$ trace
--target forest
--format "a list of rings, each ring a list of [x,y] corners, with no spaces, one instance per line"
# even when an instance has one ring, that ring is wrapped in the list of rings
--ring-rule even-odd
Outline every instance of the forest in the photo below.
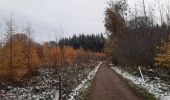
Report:
[[[88,50],[95,52],[102,52],[105,44],[105,40],[106,40],[104,36],[102,35],[104,34],[96,35],[96,36],[92,34],[92,35],[83,36],[85,35],[83,34],[81,35],[80,35],[77,37],[76,35],[72,35],[74,36],[70,38],[64,38],[60,40],[58,44],[61,46],[68,45],[66,46],[71,46],[76,49],[78,48],[82,48],[87,51]]]
[[[63,33],[55,33],[55,39],[42,42],[36,41],[34,35],[37,34],[33,29],[31,24],[24,26],[22,31],[18,31],[16,27],[18,27],[12,14],[8,20],[2,26],[4,31],[0,32],[0,99],[5,100],[113,100],[122,97],[122,100],[158,100],[156,99],[165,100],[169,100],[170,96],[169,92],[170,90],[170,14],[170,5],[162,4],[160,0],[149,1],[148,5],[146,0],[135,0],[134,6],[130,6],[127,0],[111,0],[106,2],[107,6],[105,8],[103,13],[104,17],[102,23],[105,29],[105,33],[77,33],[70,36],[62,36]],[[114,93],[116,89],[117,93]],[[89,23],[84,28],[90,24]]]
[[[140,1],[141,6],[135,6],[135,8],[134,9],[130,9],[127,4],[127,0],[120,0],[122,1],[109,2],[109,7],[106,8],[105,15],[105,26],[108,32],[108,38],[106,41],[105,52],[109,55],[111,55],[115,64],[131,65],[136,66],[134,65],[141,66],[152,66],[168,67],[169,65],[168,61],[170,61],[168,52],[169,50],[169,46],[170,18],[170,12],[169,6],[165,7],[165,11],[163,11],[164,9],[159,7],[158,12],[160,12],[159,16],[162,20],[157,20],[157,15],[153,12],[157,12],[152,7],[146,8],[145,1],[146,0]],[[158,6],[162,6],[159,1],[155,1]]]
[[[63,66],[73,65],[74,64],[76,60],[86,62],[84,61],[89,62],[89,59],[94,58],[92,59],[97,59],[97,57],[104,57],[104,54],[102,54],[102,50],[104,46],[105,39],[102,34],[100,35],[91,35],[84,36],[86,35],[81,35],[78,37],[74,35],[72,38],[65,38],[61,39],[58,41],[52,41],[43,43],[42,45],[33,41],[30,36],[32,34],[31,31],[32,31],[30,26],[26,27],[24,31],[26,32],[24,33],[14,33],[13,30],[12,22],[11,21],[8,27],[7,35],[5,40],[6,41],[1,43],[1,60],[0,64],[1,72],[1,77],[15,82],[16,81],[21,81],[21,82],[29,76],[29,73],[36,73],[37,70],[41,67],[46,67],[51,68]]]

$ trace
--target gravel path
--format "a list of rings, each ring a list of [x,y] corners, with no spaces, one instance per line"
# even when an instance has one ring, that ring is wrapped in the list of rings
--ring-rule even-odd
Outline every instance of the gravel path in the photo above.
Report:
[[[109,66],[107,62],[103,62],[103,63],[100,67],[92,83],[92,85],[91,89],[87,98],[87,100],[143,100],[142,98],[137,96],[134,92],[129,89],[128,86],[127,82],[125,81],[119,76],[109,68]]]

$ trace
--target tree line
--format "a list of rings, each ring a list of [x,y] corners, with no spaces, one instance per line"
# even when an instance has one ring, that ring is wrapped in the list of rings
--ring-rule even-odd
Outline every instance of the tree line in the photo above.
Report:
[[[80,48],[82,48],[87,51],[88,50],[95,52],[102,52],[103,48],[104,50],[105,40],[105,36],[104,38],[103,34],[93,35],[95,34],[89,35],[80,34],[79,36],[74,35],[71,37],[63,38],[59,40],[59,45],[65,45],[74,47],[75,49]]]
[[[23,32],[18,33],[15,28],[16,26],[14,22],[12,18],[6,23],[6,30],[4,34],[6,38],[2,39],[1,37],[0,58],[0,75],[1,79],[8,80],[12,82],[22,82],[26,80],[31,76],[35,74],[37,74],[38,69],[41,68],[45,68],[43,67],[49,68],[49,70],[52,68],[56,68],[68,66],[74,66],[75,64],[89,62],[94,61],[101,58],[105,56],[102,52],[98,52],[97,48],[102,49],[98,47],[94,48],[97,50],[91,49],[85,49],[85,47],[81,46],[77,47],[76,43],[80,43],[77,37],[73,39],[76,39],[76,41],[77,42],[73,41],[73,45],[64,44],[62,43],[63,39],[59,41],[56,40],[47,42],[41,44],[34,41],[32,35],[33,37],[33,31],[32,27],[28,24],[25,28],[24,26]],[[80,36],[83,36],[89,44],[93,44],[92,41],[87,40],[91,38],[95,39],[96,42],[97,37],[99,40],[104,38],[101,34],[101,37],[99,36],[92,35],[92,37],[83,35]],[[2,34],[1,32],[1,36],[2,38]],[[87,37],[91,37],[89,38],[87,39]],[[67,42],[70,43],[72,42]]]
[[[108,37],[106,41],[105,49],[105,53],[111,56],[112,56],[113,61],[115,64],[132,65],[156,66],[166,66],[166,67],[170,65],[170,61],[168,51],[169,53],[169,43],[170,37],[169,39],[170,27],[170,12],[169,6],[163,13],[163,9],[160,8],[161,5],[159,1],[155,2],[158,6],[158,10],[152,8],[152,6],[149,6],[149,8],[146,8],[145,0],[141,0],[136,3],[141,5],[134,7],[136,8],[130,8],[127,3],[127,0],[115,0],[113,1],[108,2],[108,6],[105,11],[105,25],[106,29],[108,32]],[[160,12],[160,15],[157,19],[157,15],[153,12]]]

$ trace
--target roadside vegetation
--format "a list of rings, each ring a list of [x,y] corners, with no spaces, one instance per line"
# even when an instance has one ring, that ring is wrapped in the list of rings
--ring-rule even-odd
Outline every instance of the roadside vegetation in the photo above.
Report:
[[[158,100],[154,95],[150,93],[145,89],[139,86],[132,83],[127,80],[128,84],[129,84],[129,88],[137,95],[140,97],[144,98],[144,100]]]
[[[165,81],[166,83],[170,78],[170,59],[169,55],[170,49],[169,50],[170,42],[170,5],[164,5],[159,1],[153,1],[155,2],[149,1],[150,5],[146,5],[146,0],[140,0],[135,2],[135,7],[132,7],[128,5],[127,0],[116,0],[108,2],[108,6],[105,11],[105,25],[107,32],[108,37],[106,41],[104,52],[109,56],[112,58],[112,62],[116,65],[119,65],[124,67],[128,70],[129,69],[134,72],[139,72],[135,70],[140,66],[144,73],[148,75],[154,77],[152,76],[158,77]],[[152,8],[155,7],[156,9]]]

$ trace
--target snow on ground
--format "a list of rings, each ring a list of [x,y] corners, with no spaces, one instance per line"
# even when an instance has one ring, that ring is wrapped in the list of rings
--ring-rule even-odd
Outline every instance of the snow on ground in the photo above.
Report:
[[[74,97],[80,93],[83,89],[87,89],[90,85],[90,82],[89,81],[93,79],[100,66],[102,63],[101,61],[95,68],[96,69],[94,69],[88,74],[87,78],[82,81],[80,85],[79,85],[75,88],[73,89],[71,95],[70,93],[70,98],[67,100],[75,100],[75,98]]]
[[[58,100],[59,98],[59,91],[56,91],[55,94],[55,96],[54,100]]]
[[[111,68],[117,73],[122,76],[124,76],[122,77],[131,81],[131,82],[137,85],[142,87],[143,88],[147,89],[148,91],[154,95],[155,95],[155,97],[161,100],[170,100],[170,89],[169,91],[170,85],[166,85],[165,83],[161,82],[162,81],[158,78],[157,80],[150,80],[149,77],[145,76],[145,82],[143,82],[142,78],[135,76],[134,76],[123,70],[117,67],[113,67],[112,63],[111,65],[110,63]]]
[[[57,69],[49,68],[51,69],[46,68],[42,68],[38,70],[37,75],[34,76],[25,82],[27,84],[19,85],[21,86],[16,86],[13,84],[2,82],[0,84],[0,100],[58,100],[59,96],[58,78],[58,74]],[[64,87],[63,90],[63,98],[66,99],[70,97],[72,98],[69,100],[74,100],[74,96],[76,96],[81,90],[83,86],[84,90],[86,88],[90,85],[90,79],[91,81],[94,77],[101,63],[100,61],[99,65],[94,68],[95,69],[91,71],[91,68],[84,68],[84,67],[80,69],[77,68],[77,73],[75,73],[75,69],[68,67],[63,70],[63,75],[62,82],[63,80],[62,86]],[[76,75],[78,79],[83,80],[80,85],[75,88],[72,92],[72,94],[69,94],[70,90],[71,90],[77,85],[74,83],[78,83],[76,79]],[[84,75],[85,76],[87,75],[86,79],[84,79]],[[84,66],[86,66],[85,64]],[[72,76],[69,76],[70,75]]]
[[[7,85],[7,88],[1,89],[0,92],[0,100],[49,100],[53,99],[58,100],[55,98],[58,98],[58,91],[55,91],[59,89],[57,88],[58,80],[57,76],[55,76],[51,77],[53,71],[49,71],[48,69],[40,69],[39,71],[40,75],[32,78],[30,81],[28,81],[27,85],[22,87],[15,87],[11,85]]]

